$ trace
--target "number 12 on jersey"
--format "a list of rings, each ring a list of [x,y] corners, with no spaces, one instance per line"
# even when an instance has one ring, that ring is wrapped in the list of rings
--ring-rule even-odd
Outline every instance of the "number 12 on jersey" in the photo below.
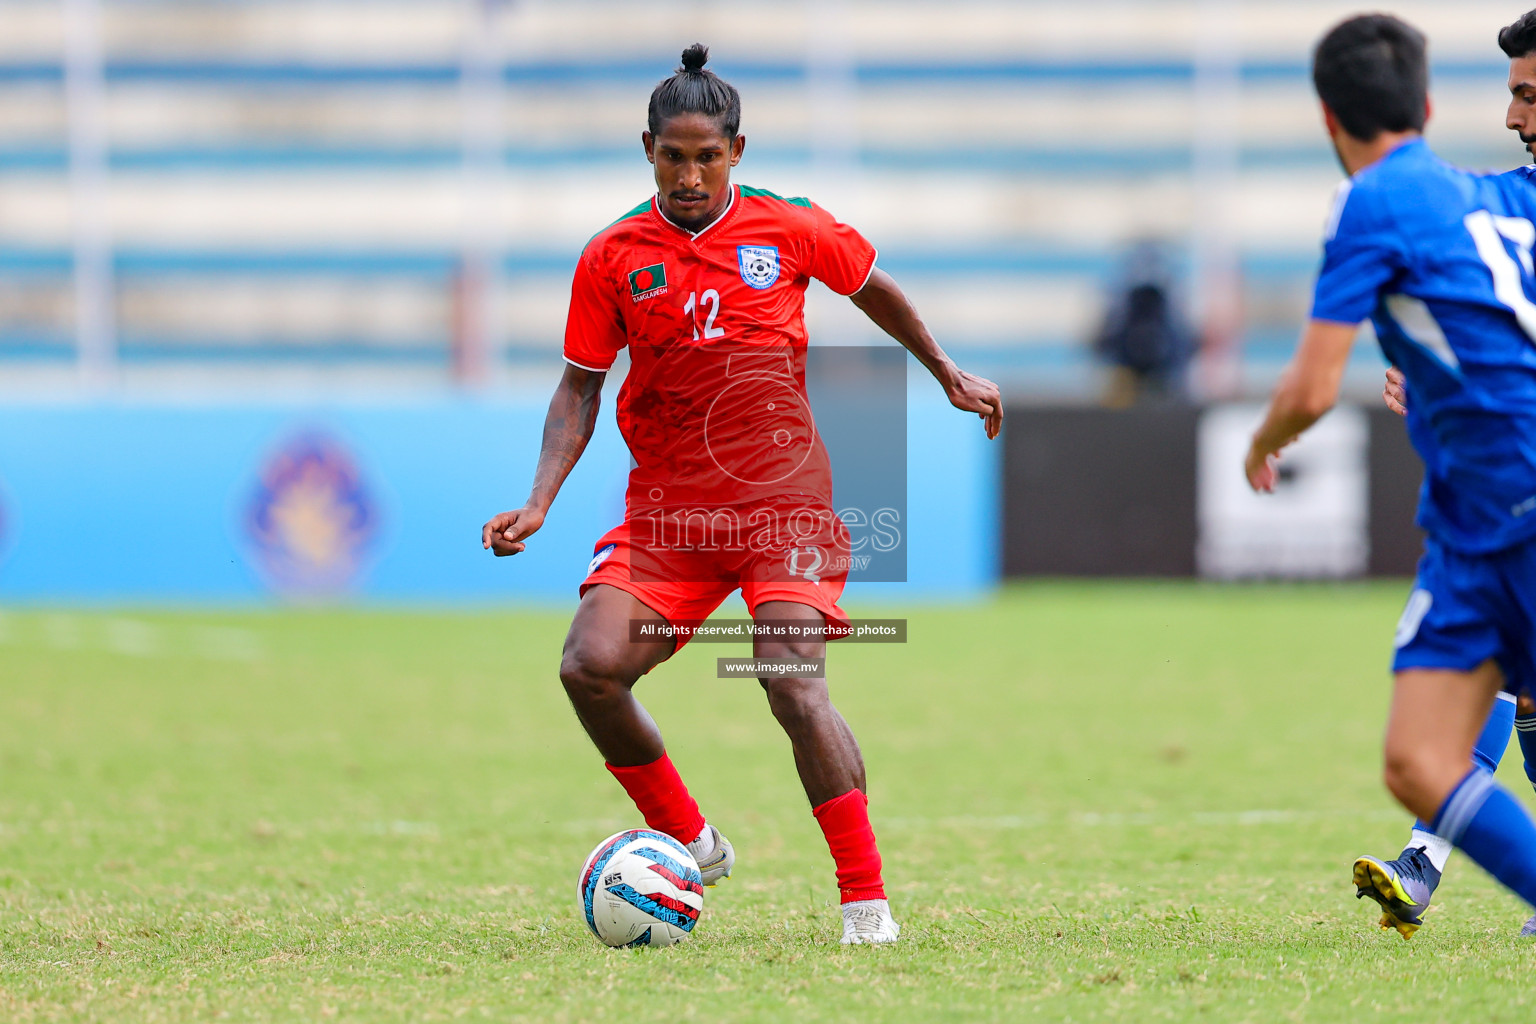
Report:
[[[701,338],[698,322],[697,311],[705,305],[709,306],[702,337],[707,340],[723,337],[726,333],[725,328],[714,326],[720,305],[720,296],[717,290],[709,289],[700,294],[696,292],[690,293],[684,311],[693,318],[693,341]]]

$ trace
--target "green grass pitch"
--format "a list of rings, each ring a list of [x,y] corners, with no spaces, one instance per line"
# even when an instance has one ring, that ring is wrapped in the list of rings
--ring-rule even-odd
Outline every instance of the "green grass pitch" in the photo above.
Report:
[[[831,865],[794,775],[789,750],[754,683],[715,680],[713,661],[740,648],[693,645],[639,686],[704,810],[738,846],[737,876],[710,892],[694,939],[670,950],[607,951],[588,935],[576,912],[574,877],[587,851],[609,832],[641,824],[571,716],[554,674],[567,615],[545,612],[8,612],[0,615],[0,1019],[26,1021],[828,1020],[1531,1021],[1536,944],[1516,938],[1527,911],[1462,858],[1454,859],[1428,925],[1411,943],[1375,929],[1371,905],[1353,900],[1348,865],[1360,852],[1395,853],[1408,827],[1378,784],[1377,747],[1388,695],[1387,650],[1404,585],[1318,587],[1044,584],[1011,589],[982,607],[912,610],[908,645],[834,647],[828,674],[869,761],[873,815],[904,937],[896,947],[842,949]],[[1503,779],[1530,793],[1513,755]]]

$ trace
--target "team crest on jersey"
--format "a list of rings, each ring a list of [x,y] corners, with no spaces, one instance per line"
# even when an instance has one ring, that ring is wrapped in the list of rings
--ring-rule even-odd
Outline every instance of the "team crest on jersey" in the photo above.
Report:
[[[771,246],[744,246],[738,246],[738,256],[741,277],[746,284],[757,290],[764,290],[772,286],[780,276],[779,248]]]
[[[664,263],[659,263],[632,271],[628,276],[632,299],[636,302],[662,293],[668,288]]]

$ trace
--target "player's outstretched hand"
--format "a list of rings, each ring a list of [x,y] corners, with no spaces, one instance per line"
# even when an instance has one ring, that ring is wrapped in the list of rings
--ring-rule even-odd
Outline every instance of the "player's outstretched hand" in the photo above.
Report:
[[[1404,373],[1395,367],[1389,367],[1386,371],[1386,381],[1383,392],[1383,396],[1385,403],[1389,409],[1401,416],[1406,416],[1407,412],[1406,405],[1407,400],[1406,379]]]
[[[987,437],[994,440],[1000,433],[1003,411],[999,388],[993,381],[956,369],[952,383],[946,386],[947,397],[956,408],[977,413],[984,423]]]
[[[1255,492],[1272,493],[1278,479],[1277,468],[1279,458],[1278,454],[1266,453],[1255,447],[1251,447],[1245,462],[1245,471],[1250,486]]]
[[[544,512],[536,508],[526,506],[520,509],[499,514],[485,524],[482,531],[482,546],[499,557],[517,554],[526,548],[525,540],[542,526],[545,516]]]

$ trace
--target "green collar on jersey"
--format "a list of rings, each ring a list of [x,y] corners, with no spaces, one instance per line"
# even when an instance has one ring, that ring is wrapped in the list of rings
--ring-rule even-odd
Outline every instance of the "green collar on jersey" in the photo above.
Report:
[[[783,197],[771,191],[744,185],[738,185],[740,198],[766,198],[808,209],[813,205],[806,197]],[[597,237],[620,223],[645,214],[652,208],[654,201],[654,196],[633,208],[593,235],[588,244]]]
[[[743,185],[739,187],[742,198],[767,198],[783,202],[792,205],[810,209],[812,204],[808,198],[800,197],[785,198],[767,190]]]

